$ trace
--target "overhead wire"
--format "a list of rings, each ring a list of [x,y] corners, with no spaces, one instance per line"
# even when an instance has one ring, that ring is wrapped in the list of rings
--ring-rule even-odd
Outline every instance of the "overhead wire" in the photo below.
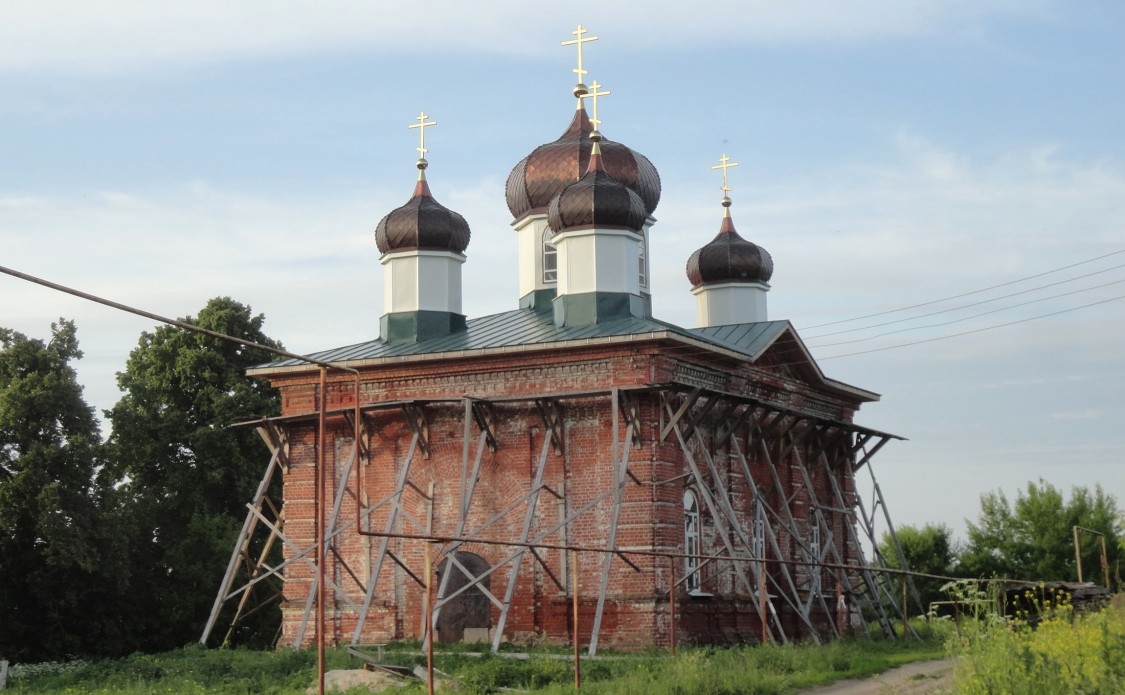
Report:
[[[1125,299],[1125,294],[1107,299],[1040,315],[1025,318],[1004,323],[981,327],[976,329],[905,343],[838,355],[817,358],[821,361],[884,351],[953,338],[1033,321],[1115,301]]]
[[[1084,265],[1125,253],[1125,249],[1115,251],[1085,260],[1009,281],[967,292],[940,298],[907,306],[825,323],[804,327],[805,330],[810,330],[897,313],[965,297],[1016,284]]]
[[[1106,273],[1118,269],[1125,268],[1125,264],[1120,264],[1108,268],[1062,280],[979,301],[899,319],[853,328],[810,336],[809,339],[815,339],[876,328],[957,311],[1039,291],[1047,288],[1069,283]],[[1088,289],[1096,289],[1107,285],[1100,285]],[[1022,306],[1022,303],[1011,306]],[[1066,296],[1064,294],[1054,296]]]
[[[1118,284],[1125,283],[1125,279],[1122,279],[1086,288],[1079,289],[1038,298],[946,321],[918,326],[914,326],[881,333],[868,337],[830,343],[809,344],[809,347],[820,348],[852,344],[874,340],[878,338],[905,332],[943,327],[1020,307],[1081,293],[1088,292]],[[921,318],[939,313],[948,313],[948,310],[924,315],[916,318]],[[985,303],[981,302],[969,306],[975,306]],[[959,307],[958,309],[969,308],[967,307]]]
[[[1124,299],[1123,295],[1039,315],[909,342],[835,355],[815,357],[814,362],[858,356],[920,345],[1030,322]],[[1123,249],[1089,259],[973,291],[890,310],[808,327],[812,329],[895,313],[981,293],[1070,269],[1125,253]],[[114,308],[185,328],[191,325],[146,312],[0,266],[0,272]],[[1100,274],[1125,266],[1122,264],[1091,273],[959,307],[866,327],[873,328],[971,307]],[[1123,281],[1114,282],[1018,304],[953,321],[926,326],[932,328],[986,315],[1051,298],[1055,298],[1116,284]],[[783,349],[775,352],[775,357],[787,359],[786,355],[792,354],[799,359],[774,363],[775,368],[785,368],[806,364],[805,351],[798,348]],[[904,331],[892,331],[879,336],[840,343],[813,345],[801,343],[806,350],[860,342]],[[249,346],[265,349],[283,356],[302,359],[315,364],[322,364],[317,360],[251,343]],[[712,353],[703,349],[692,351],[701,357],[713,357]],[[819,335],[823,337],[861,329]],[[190,326],[195,330],[202,332],[198,327]]]

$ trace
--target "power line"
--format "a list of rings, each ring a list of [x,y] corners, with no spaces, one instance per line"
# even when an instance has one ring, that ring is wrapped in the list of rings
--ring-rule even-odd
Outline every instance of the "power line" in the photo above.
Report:
[[[1125,283],[1125,279],[1115,281],[1095,286],[1038,298],[994,309],[947,321],[919,326],[914,326],[886,332],[863,338],[809,346],[818,348],[859,343],[899,333],[940,327],[950,325],[1032,304],[1099,289],[1118,284]]]
[[[1125,299],[1125,294],[1091,303],[1057,311],[1004,323],[987,326],[976,329],[900,344],[839,355],[819,358],[819,361],[842,358],[883,351],[943,340],[955,337],[972,334],[1032,321],[1037,320],[1115,301]]]
[[[963,293],[908,306],[826,323],[804,327],[809,330],[877,317],[909,310],[977,294],[1026,281],[1090,263],[1117,255],[1125,253],[1125,248],[1093,258],[995,285]]]
[[[1124,263],[1105,269],[1046,284],[980,301],[918,315],[870,325],[811,336],[810,339],[815,339],[876,328],[915,320],[974,307],[1029,293],[1091,277],[1125,267]],[[1101,288],[1113,283],[1108,283],[1088,289]],[[1053,297],[1064,296],[1071,293],[1064,293]],[[1011,307],[1021,306],[1024,304],[1016,304]]]
[[[53,282],[0,265],[0,272],[42,286],[109,307],[189,331],[206,335],[221,340],[272,353],[283,357],[300,360],[326,368],[339,369],[358,374],[356,370],[295,353],[271,346],[258,343],[214,331],[183,321],[166,317]]]

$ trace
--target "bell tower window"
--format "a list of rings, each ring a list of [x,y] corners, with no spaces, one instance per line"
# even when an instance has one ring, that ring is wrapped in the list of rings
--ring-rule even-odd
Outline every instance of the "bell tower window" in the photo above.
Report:
[[[549,228],[543,230],[542,241],[542,281],[546,284],[553,284],[557,282],[557,247],[552,243],[553,233]]]

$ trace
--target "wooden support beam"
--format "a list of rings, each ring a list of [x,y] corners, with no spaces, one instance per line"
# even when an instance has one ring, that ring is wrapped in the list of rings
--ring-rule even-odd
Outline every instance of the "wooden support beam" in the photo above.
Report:
[[[801,544],[800,534],[790,513],[788,518],[793,522],[789,525],[785,524],[783,517],[768,505],[766,492],[755,481],[749,468],[749,463],[735,438],[732,442],[732,450],[738,461],[748,485],[753,492],[755,501],[755,521],[763,525],[763,533],[775,557],[780,560],[784,557],[778,537],[778,529],[770,521],[770,517],[775,518],[796,546]],[[776,565],[781,576],[780,582],[767,572],[766,575],[777,591],[792,607],[801,604],[798,589],[786,562],[780,562]],[[812,625],[806,608],[803,612],[798,609],[798,613],[803,617],[811,632],[815,633],[815,629]],[[761,556],[765,557],[764,547]]]
[[[707,418],[711,411],[722,399],[714,394],[707,394],[704,400],[704,405],[699,409],[690,409],[682,418],[687,424],[681,431],[681,435],[686,439],[690,439],[698,428],[701,422]]]
[[[421,437],[420,433],[415,429],[407,454],[400,465],[394,491],[386,498],[393,503],[385,523],[384,534],[393,533],[399,513],[402,507],[401,500],[405,490],[415,452],[418,450]],[[389,550],[390,537],[385,535],[379,539],[380,547],[376,554],[375,563],[368,579],[368,583],[363,604],[357,619],[356,627],[352,639],[352,645],[359,642],[365,622],[375,591],[385,558]]]
[[[889,435],[882,435],[877,443],[869,450],[865,447],[862,452],[862,456],[855,461],[854,469],[857,470],[867,464],[870,460],[891,438]]]
[[[401,409],[408,425],[412,432],[417,438],[417,447],[422,451],[424,459],[429,459],[430,455],[429,436],[429,427],[424,411],[420,405],[415,403],[402,403]]]
[[[254,428],[273,455],[277,455],[283,472],[288,473],[290,465],[288,458],[289,446],[287,429],[281,430],[275,422],[267,420]]]
[[[606,543],[606,551],[616,550],[616,537],[621,509],[623,505],[626,472],[628,468],[630,447],[628,441],[621,442],[620,423],[620,404],[618,390],[614,389],[611,396],[611,423],[612,436],[610,454],[614,483],[612,490],[613,497]],[[603,558],[598,597],[588,650],[590,656],[596,655],[607,594],[611,564],[614,556],[608,551]]]
[[[660,436],[660,441],[665,441],[669,435],[679,424],[681,418],[687,414],[699,398],[703,391],[702,387],[696,387],[690,393],[683,397],[682,401],[679,407],[675,412],[670,414],[661,429]],[[669,412],[672,398],[667,393],[662,391],[661,394],[661,400],[665,403],[661,413]]]
[[[715,442],[716,446],[726,441],[744,425],[759,409],[757,405],[753,404],[749,404],[733,417],[727,417],[719,425],[716,430],[715,437]]]
[[[544,438],[544,442],[536,470],[534,479],[531,484],[532,490],[527,502],[524,521],[519,540],[521,544],[527,543],[530,535],[533,522],[536,517],[539,492],[542,488],[550,450],[550,438]],[[497,623],[492,648],[494,652],[498,651],[509,611],[514,597],[520,568],[522,563],[525,548],[521,547],[519,554],[514,558],[508,584]]]
[[[283,454],[281,444],[272,446],[272,455],[250,505],[251,509],[245,518],[209,617],[198,643],[205,646],[223,605],[233,585],[238,565],[243,556],[247,554],[251,537],[257,523],[257,517],[254,513],[255,508],[260,510],[276,469],[280,464]],[[271,440],[263,431],[265,427],[257,429],[269,447]]]
[[[723,398],[721,403],[712,418],[716,424],[712,433],[711,446],[712,453],[718,450],[725,442],[728,436],[721,436],[723,427],[731,420],[732,413],[739,409],[741,403],[733,399]]]
[[[627,391],[620,391],[621,409],[621,416],[628,427],[630,432],[630,439],[634,448],[640,449],[642,445],[642,435],[640,405],[638,398],[634,393]]]
[[[642,568],[628,558],[627,555],[620,551],[615,553],[617,557],[623,561],[627,565],[636,572],[641,572]]]
[[[498,442],[493,432],[492,423],[494,419],[491,407],[487,402],[475,399],[470,399],[472,416],[479,429],[485,435],[486,441],[490,451],[495,452],[499,447]]]
[[[425,586],[425,581],[424,576],[419,576],[394,552],[389,550],[384,554],[396,565],[401,569],[416,583],[420,586]]]
[[[565,445],[565,435],[564,422],[561,404],[557,399],[543,398],[536,398],[534,402],[543,421],[545,429],[551,441],[557,455],[563,454]]]
[[[566,587],[552,570],[547,562],[542,557],[539,553],[538,549],[534,548],[530,548],[529,551],[532,555],[539,565],[552,581],[560,592],[566,592]]]
[[[355,412],[346,410],[342,414],[348,430],[354,432],[359,431],[360,435],[355,443],[359,450],[360,459],[365,462],[369,461],[369,455],[368,444],[364,437],[365,429],[365,421],[361,418],[357,428],[355,420]]]

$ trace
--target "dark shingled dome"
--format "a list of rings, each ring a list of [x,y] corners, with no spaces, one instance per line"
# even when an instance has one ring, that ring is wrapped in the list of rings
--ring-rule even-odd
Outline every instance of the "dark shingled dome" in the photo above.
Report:
[[[376,229],[376,241],[381,254],[397,251],[425,249],[432,250],[446,250],[463,253],[469,244],[470,232],[468,224],[461,215],[443,206],[432,197],[426,180],[422,178],[418,182],[413,195],[407,203],[386,215],[379,223]]]
[[[584,109],[577,109],[574,118],[565,132],[554,142],[542,145],[518,163],[511,172],[506,182],[506,200],[513,217],[517,220],[532,212],[546,210],[552,199],[587,172],[590,154],[590,142],[588,136],[593,127]],[[603,139],[601,143],[604,168],[612,177],[638,194],[643,202],[647,216],[655,211],[660,198],[661,190],[659,174],[648,159],[624,145]]]
[[[551,200],[548,209],[548,225],[556,233],[571,229],[594,228],[623,228],[637,231],[641,230],[647,218],[646,206],[639,195],[604,170],[604,160],[601,154],[595,154],[590,159],[590,170],[580,179],[567,186]]]
[[[732,219],[728,216],[724,216],[720,232],[711,242],[694,252],[688,260],[686,272],[693,289],[705,284],[727,282],[768,283],[773,271],[773,260],[765,249],[742,238],[735,230]]]

